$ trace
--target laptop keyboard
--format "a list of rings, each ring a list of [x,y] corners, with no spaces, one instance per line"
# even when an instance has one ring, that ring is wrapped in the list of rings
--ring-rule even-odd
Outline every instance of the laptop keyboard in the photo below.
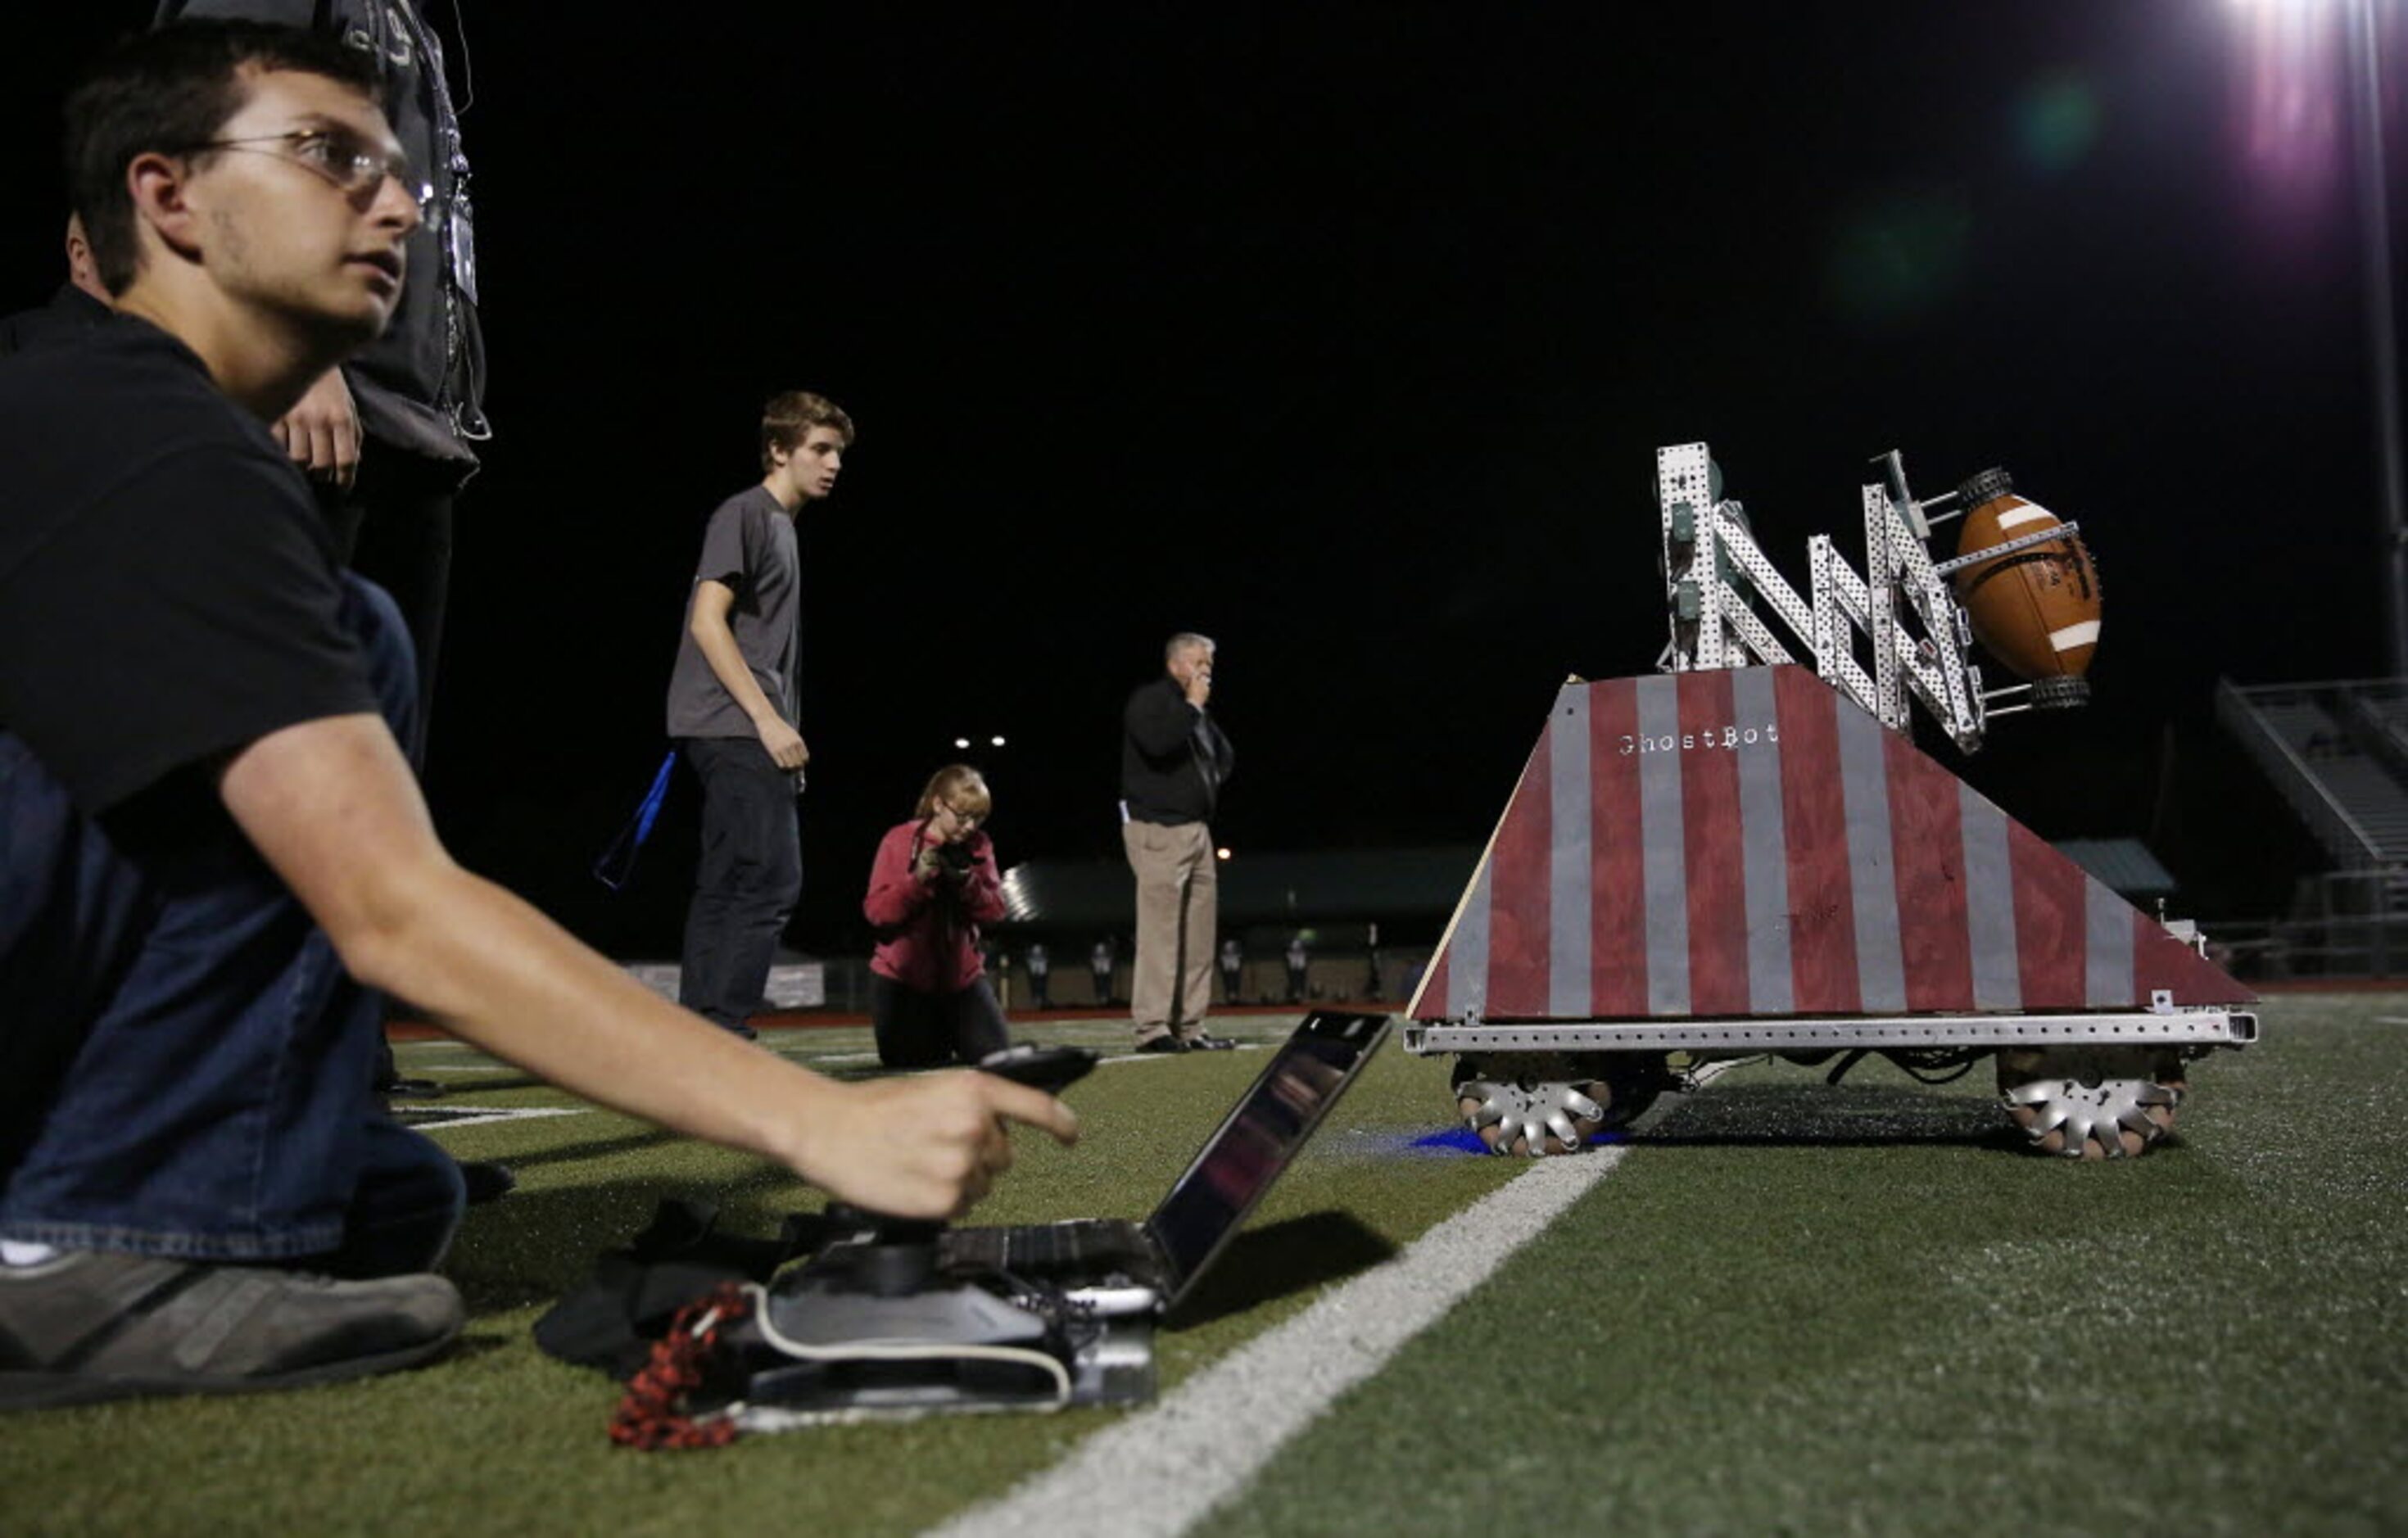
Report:
[[[1113,1272],[1137,1275],[1139,1267],[1149,1272],[1154,1269],[1139,1227],[1123,1219],[1086,1219],[1032,1226],[952,1229],[939,1238],[939,1267],[949,1271],[1002,1271],[1020,1274],[1093,1279]]]

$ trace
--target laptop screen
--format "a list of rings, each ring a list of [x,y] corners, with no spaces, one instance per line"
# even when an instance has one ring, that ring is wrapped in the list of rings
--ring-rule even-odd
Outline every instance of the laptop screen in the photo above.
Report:
[[[1174,1302],[1234,1233],[1359,1071],[1389,1026],[1385,1015],[1314,1012],[1283,1045],[1146,1223],[1168,1264]]]

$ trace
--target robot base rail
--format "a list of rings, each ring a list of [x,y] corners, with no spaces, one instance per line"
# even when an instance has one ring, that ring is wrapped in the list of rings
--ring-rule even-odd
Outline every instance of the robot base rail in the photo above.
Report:
[[[1914,1015],[1881,1018],[1693,1020],[1682,1022],[1406,1023],[1402,1032],[1404,1049],[1411,1054],[1593,1051],[1735,1051],[1776,1053],[1800,1049],[2014,1046],[2042,1043],[2184,1043],[2239,1048],[2258,1040],[2258,1018],[2252,1012],[2221,1009],[2187,1009],[2166,1012],[2032,1015]]]

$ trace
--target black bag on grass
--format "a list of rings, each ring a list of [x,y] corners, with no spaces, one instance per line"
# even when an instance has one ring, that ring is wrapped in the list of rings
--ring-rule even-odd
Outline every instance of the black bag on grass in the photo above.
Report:
[[[652,1344],[666,1334],[677,1312],[725,1282],[767,1284],[781,1266],[821,1246],[828,1225],[821,1214],[790,1215],[775,1239],[741,1237],[714,1232],[718,1210],[709,1202],[664,1200],[648,1226],[624,1248],[603,1252],[592,1278],[564,1297],[533,1326],[534,1340],[545,1353],[572,1364],[595,1368],[624,1381],[645,1366]]]

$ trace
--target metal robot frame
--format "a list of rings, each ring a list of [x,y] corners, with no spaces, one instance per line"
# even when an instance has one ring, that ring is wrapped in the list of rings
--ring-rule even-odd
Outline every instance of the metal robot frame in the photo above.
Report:
[[[1627,1124],[1666,1089],[1695,1089],[1736,1061],[1770,1056],[1808,1063],[1842,1054],[1886,1056],[1909,1071],[1959,1069],[1995,1054],[2002,1097],[2036,1144],[2069,1157],[2112,1157],[2143,1152],[2162,1137],[2186,1087],[2182,1065],[2218,1047],[2240,1047],[2257,1039],[2257,1016],[2222,1001],[2251,997],[2209,962],[2195,926],[2140,915],[2091,883],[2088,930],[2143,956],[2136,1009],[2094,982],[2085,998],[2028,1010],[1770,1012],[1716,1018],[1683,1013],[1630,1018],[1569,1017],[1561,1002],[1501,1007],[1494,997],[1517,981],[1498,971],[1488,932],[1456,942],[1467,922],[1492,923],[1491,907],[1518,900],[1498,848],[1526,798],[1546,794],[1525,776],[1409,1008],[1403,1044],[1414,1055],[1455,1054],[1458,1109],[1496,1152],[1573,1151],[1597,1130]],[[1935,561],[1926,547],[1933,527],[2012,489],[2002,471],[1985,471],[1948,496],[1918,501],[1895,450],[1871,461],[1880,473],[1861,486],[1868,569],[1858,576],[1826,534],[1808,540],[1812,600],[1801,598],[1756,542],[1740,502],[1725,498],[1706,443],[1666,446],[1656,455],[1661,552],[1671,637],[1658,671],[1676,674],[1801,665],[1756,608],[1758,599],[1803,646],[1814,673],[1846,702],[1910,740],[1914,704],[1928,710],[1960,753],[1977,752],[1992,716],[2084,704],[2088,687],[2077,678],[1988,687],[1971,656],[1971,625],[1943,579],[1956,570],[2071,536],[2070,521],[1956,559]],[[1647,833],[1651,861],[1694,858],[1677,829]],[[1486,970],[1476,987],[1445,974],[1458,950]],[[1525,972],[1552,966],[1544,953],[1509,964]],[[1575,680],[1563,694],[1632,684],[1588,685]]]

